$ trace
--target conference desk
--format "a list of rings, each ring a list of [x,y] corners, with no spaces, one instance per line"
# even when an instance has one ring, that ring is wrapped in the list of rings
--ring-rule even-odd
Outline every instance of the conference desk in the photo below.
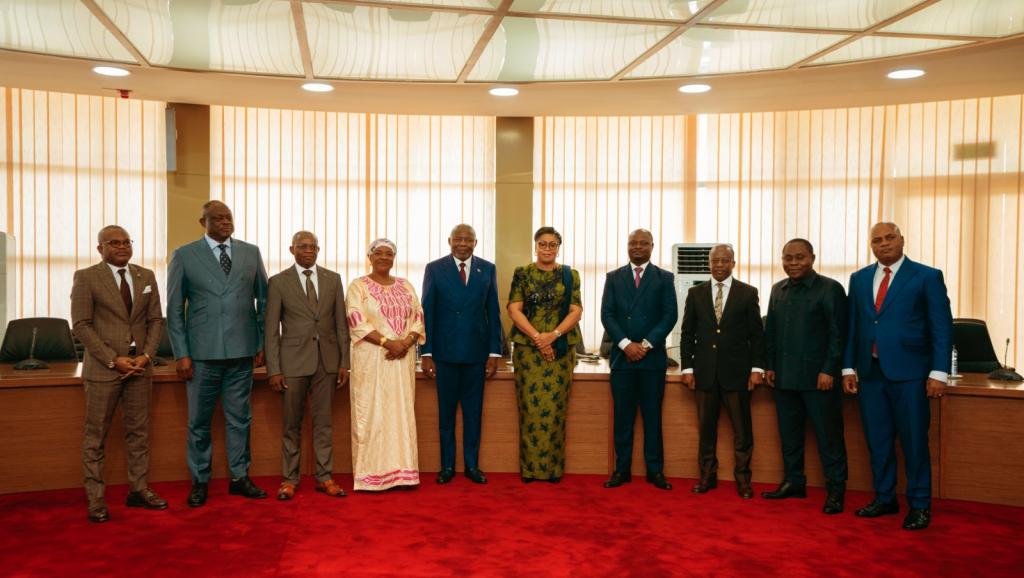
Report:
[[[1013,505],[1024,505],[1018,485],[1024,471],[1024,445],[1017,440],[1024,420],[1024,384],[988,381],[982,374],[970,374],[952,384],[944,398],[932,400],[931,450],[935,496]],[[6,440],[0,453],[0,493],[79,487],[82,479],[80,460],[84,407],[79,363],[53,363],[48,370],[14,371],[10,365],[0,365],[0,424]],[[613,467],[612,406],[606,363],[578,363],[571,392],[567,430],[567,473],[608,474]],[[184,480],[190,478],[185,459],[186,389],[170,366],[155,368],[151,417],[151,481]],[[505,363],[497,375],[486,384],[481,466],[487,472],[518,472],[518,425],[513,374]],[[678,372],[669,371],[664,406],[665,473],[670,477],[697,478],[696,452],[697,448],[696,412],[693,393],[682,386]],[[252,476],[280,476],[281,397],[269,389],[263,369],[259,369],[253,391]],[[776,483],[782,479],[782,468],[774,404],[767,387],[755,390],[752,401],[755,447],[752,465],[754,482]],[[416,383],[417,431],[421,472],[434,472],[440,468],[436,392],[433,381],[419,374]],[[844,411],[851,489],[870,490],[870,468],[856,400],[847,396]],[[340,473],[351,472],[350,407],[347,386],[336,395],[334,410],[335,471]],[[124,442],[119,409],[107,440],[105,475],[109,484],[126,482]],[[732,479],[732,430],[723,414],[719,434],[720,478]],[[223,418],[219,409],[214,420],[214,477],[226,477]],[[813,435],[808,433],[806,464],[809,484],[820,486],[824,483]],[[302,473],[312,473],[313,459],[308,415],[303,432]],[[643,474],[642,425],[637,421],[633,473]]]

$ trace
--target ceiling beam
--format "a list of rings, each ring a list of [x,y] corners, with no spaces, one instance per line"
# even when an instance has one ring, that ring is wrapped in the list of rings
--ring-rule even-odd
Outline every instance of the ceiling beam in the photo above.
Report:
[[[96,3],[95,0],[81,0],[81,3],[89,10],[132,56],[143,67],[148,68],[152,66],[149,61]]]
[[[291,13],[294,24],[296,35],[303,67],[304,75],[307,80],[312,80],[314,76],[311,54],[302,3],[300,0],[291,0]]]
[[[464,84],[484,51],[498,29],[502,21],[508,13],[513,0],[503,0],[500,4],[478,40],[466,62],[459,74],[456,81],[457,84]]]
[[[337,4],[372,8],[435,12],[449,12],[465,14],[492,15],[496,14],[501,8],[490,9],[484,8],[442,5],[401,2],[389,2],[370,0],[298,0],[302,2],[313,4]]]

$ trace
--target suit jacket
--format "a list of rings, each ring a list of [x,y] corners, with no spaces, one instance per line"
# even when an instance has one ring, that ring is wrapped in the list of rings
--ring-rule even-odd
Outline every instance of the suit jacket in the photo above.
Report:
[[[287,377],[301,377],[315,375],[321,359],[327,373],[335,373],[339,367],[350,368],[350,344],[345,300],[341,278],[336,272],[316,266],[318,303],[315,310],[309,305],[304,289],[305,278],[292,266],[269,279],[265,329],[267,367],[269,376],[283,374]]]
[[[873,344],[877,343],[878,358],[883,373],[888,379],[896,381],[926,379],[930,371],[950,372],[952,344],[952,315],[946,287],[940,270],[917,263],[906,258],[893,278],[879,312],[875,313],[873,281],[877,265],[873,264],[852,274],[849,287],[849,311],[850,323],[843,364],[843,368],[854,368],[860,376],[867,376],[870,370]]]
[[[610,354],[610,366],[613,371],[635,369],[651,370],[664,372],[666,368],[666,340],[678,318],[678,311],[673,274],[649,263],[637,289],[633,268],[631,264],[607,273],[601,304],[601,321],[613,344]],[[635,363],[631,362],[617,344],[624,338],[641,343],[645,338],[653,347],[641,361]]]
[[[120,376],[118,370],[108,368],[107,364],[116,357],[127,356],[131,344],[135,342],[137,355],[145,354],[155,356],[164,322],[154,271],[131,264],[127,268],[133,284],[133,302],[130,316],[121,297],[118,283],[105,261],[75,272],[71,296],[71,314],[74,334],[85,347],[82,374],[83,379],[95,381],[114,381]],[[146,376],[151,374],[151,365],[146,365]]]
[[[232,239],[232,267],[229,275],[225,275],[216,256],[204,237],[179,248],[173,253],[168,272],[167,326],[170,342],[176,359],[187,357],[202,360],[232,359],[253,356],[263,348],[264,317],[267,295],[267,278],[259,248],[243,241]]]
[[[484,363],[492,353],[500,356],[502,328],[497,294],[496,267],[489,261],[473,256],[467,266],[472,269],[468,277],[468,284],[463,284],[453,257],[449,255],[428,264],[425,271],[422,298],[425,328],[425,342],[421,347],[421,354],[429,354],[439,361],[453,363]]]
[[[693,369],[697,389],[705,391],[713,389],[716,379],[724,391],[745,391],[752,367],[764,367],[763,325],[761,320],[757,289],[734,278],[720,323],[716,321],[712,294],[713,286],[711,281],[704,282],[690,288],[685,302],[681,331],[681,369]]]
[[[841,365],[848,325],[848,307],[845,292],[839,282],[812,272],[795,284],[787,278],[773,285],[769,302],[765,331],[766,369],[776,371],[776,388],[794,390],[815,390],[819,373],[833,376],[837,380],[841,378]]]

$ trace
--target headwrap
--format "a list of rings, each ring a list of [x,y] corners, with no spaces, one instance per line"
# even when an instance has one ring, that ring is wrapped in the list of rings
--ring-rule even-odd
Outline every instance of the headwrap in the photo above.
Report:
[[[370,243],[369,247],[367,251],[367,256],[371,255],[374,251],[374,250],[380,246],[387,246],[391,248],[393,252],[397,255],[397,247],[394,242],[386,238],[378,238]]]

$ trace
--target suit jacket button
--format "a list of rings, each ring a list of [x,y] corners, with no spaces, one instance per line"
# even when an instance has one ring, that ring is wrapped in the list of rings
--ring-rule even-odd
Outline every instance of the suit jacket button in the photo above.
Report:
[[[721,330],[720,329],[716,329],[716,333],[720,334],[721,332]]]
[[[716,347],[718,346],[713,344],[712,347],[714,349],[718,348]]]
[[[313,339],[314,341],[318,341],[318,336],[314,336]]]

